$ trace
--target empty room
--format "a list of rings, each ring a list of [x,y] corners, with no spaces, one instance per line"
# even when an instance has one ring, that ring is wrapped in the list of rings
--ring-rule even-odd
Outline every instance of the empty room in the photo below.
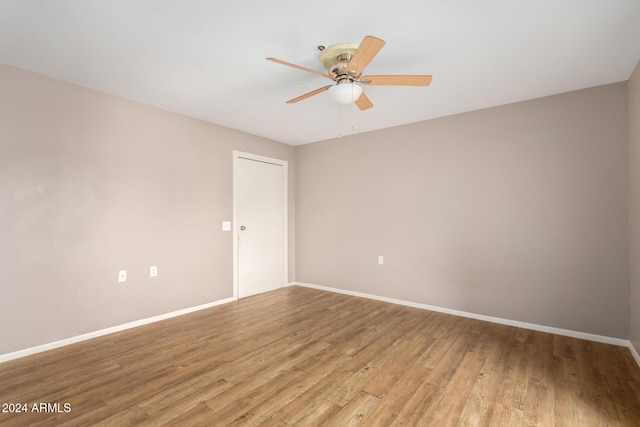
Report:
[[[417,1],[324,4],[303,0],[224,2],[203,1],[0,0],[0,426],[62,425],[464,426],[640,426],[640,5],[637,0]]]

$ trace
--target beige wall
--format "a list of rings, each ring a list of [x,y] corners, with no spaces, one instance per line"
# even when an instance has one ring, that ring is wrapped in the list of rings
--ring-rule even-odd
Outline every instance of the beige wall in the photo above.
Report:
[[[148,317],[232,297],[232,233],[220,231],[222,221],[232,219],[232,149],[236,149],[290,161],[290,280],[294,280],[295,252],[294,222],[295,164],[293,147],[139,104],[5,66],[0,68],[0,354],[54,341]],[[127,284],[116,283],[119,268],[128,270]],[[159,275],[155,280],[148,277],[149,266],[158,265]]]
[[[640,72],[637,68],[628,86],[630,260],[632,281],[629,317],[629,283],[627,275],[627,120],[627,83],[620,83],[298,147],[293,147],[0,65],[0,330],[1,354],[232,296],[232,235],[221,231],[221,221],[232,219],[232,149],[289,160],[290,279],[544,325],[627,339],[628,335],[640,349],[640,270],[634,270],[640,239],[634,234],[640,203],[637,174],[640,169]],[[128,269],[127,283],[117,284],[117,270]],[[160,277],[148,279],[149,265],[159,265]],[[377,266],[377,255],[385,256],[385,265]]]
[[[629,194],[628,198],[629,214],[629,261],[630,283],[630,325],[629,338],[636,351],[640,352],[640,61],[628,82],[628,142]]]
[[[296,149],[297,189],[296,199],[297,277],[299,281],[509,319],[613,337],[627,338],[629,325],[627,255],[627,187],[626,86],[625,82],[302,146]],[[377,265],[377,255],[384,255],[384,265]]]

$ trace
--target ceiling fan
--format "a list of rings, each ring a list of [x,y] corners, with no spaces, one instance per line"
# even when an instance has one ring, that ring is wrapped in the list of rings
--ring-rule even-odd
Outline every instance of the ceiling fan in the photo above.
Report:
[[[290,100],[286,103],[295,103],[329,90],[329,95],[334,101],[344,104],[355,103],[360,110],[365,110],[372,107],[372,103],[363,91],[361,84],[366,85],[426,86],[432,82],[432,75],[373,75],[361,76],[364,70],[385,45],[385,41],[372,36],[365,36],[360,44],[349,44],[345,43],[332,45],[322,50],[320,60],[328,72],[319,71],[270,57],[267,60],[308,72],[314,73],[333,80],[335,84],[325,86]]]

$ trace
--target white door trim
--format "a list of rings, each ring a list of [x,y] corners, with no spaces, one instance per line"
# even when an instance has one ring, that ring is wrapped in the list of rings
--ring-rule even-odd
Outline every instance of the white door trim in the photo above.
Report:
[[[283,231],[283,248],[284,252],[283,256],[284,264],[284,284],[288,283],[288,161],[235,150],[232,151],[233,161],[233,225],[232,229],[233,233],[233,299],[238,301],[239,295],[239,266],[238,268],[239,256],[239,229],[240,225],[238,219],[238,196],[237,176],[238,170],[237,163],[240,158],[279,165],[283,167],[283,218],[284,222]]]

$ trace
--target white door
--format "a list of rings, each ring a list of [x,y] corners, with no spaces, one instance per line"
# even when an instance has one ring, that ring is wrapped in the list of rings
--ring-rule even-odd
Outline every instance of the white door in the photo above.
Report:
[[[246,153],[234,152],[234,193],[236,257],[235,261],[236,273],[236,295],[241,298],[284,287],[287,280],[286,265],[286,234],[286,199],[287,165],[285,161],[267,158]]]

